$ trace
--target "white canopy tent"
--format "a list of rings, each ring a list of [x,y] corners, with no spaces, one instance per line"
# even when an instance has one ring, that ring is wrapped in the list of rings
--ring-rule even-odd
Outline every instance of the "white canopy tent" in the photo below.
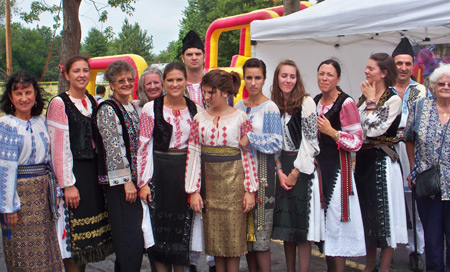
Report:
[[[319,63],[324,60],[331,57],[335,58],[340,62],[342,69],[341,88],[356,99],[360,96],[359,83],[364,80],[364,68],[371,53],[384,52],[390,54],[403,36],[408,37],[413,44],[431,44],[450,43],[450,0],[327,0],[304,10],[287,16],[263,21],[255,21],[251,23],[251,39],[256,42],[252,50],[252,55],[265,61],[268,67],[268,75],[264,92],[270,97],[269,91],[272,84],[274,70],[277,64],[284,59],[291,59],[297,62],[307,90],[312,96],[319,93],[316,76],[316,70]]]

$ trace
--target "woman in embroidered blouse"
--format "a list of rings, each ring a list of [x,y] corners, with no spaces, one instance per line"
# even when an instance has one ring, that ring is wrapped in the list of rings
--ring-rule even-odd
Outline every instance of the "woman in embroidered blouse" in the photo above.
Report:
[[[91,116],[97,106],[96,99],[86,93],[86,87],[89,81],[90,71],[88,59],[80,56],[73,56],[66,61],[64,77],[69,81],[69,89],[52,99],[47,110],[47,124],[50,137],[52,160],[53,166],[59,185],[63,189],[64,197],[59,206],[61,216],[57,224],[58,237],[66,271],[84,271],[86,263],[104,260],[112,251],[111,232],[103,194],[103,190],[98,182],[97,156],[94,149],[92,123]],[[89,232],[89,237],[83,236]]]
[[[252,131],[251,123],[244,112],[236,110],[227,104],[228,96],[231,95],[235,96],[239,90],[240,78],[238,74],[234,72],[229,73],[222,70],[212,70],[203,77],[202,82],[203,96],[210,108],[197,114],[194,119],[189,140],[185,190],[190,196],[190,205],[195,212],[203,214],[203,229],[206,254],[214,256],[217,271],[239,271],[239,257],[247,253],[247,234],[246,215],[255,205],[254,193],[258,188],[256,166],[252,154],[246,150],[239,151],[239,142],[243,136]]]
[[[284,246],[287,269],[291,272],[295,271],[296,249],[298,247],[300,271],[309,271],[311,248],[311,241],[318,242],[323,239],[324,231],[323,219],[324,214],[320,202],[320,189],[314,162],[314,158],[319,152],[317,136],[317,121],[314,101],[306,92],[298,69],[294,61],[286,60],[279,63],[275,71],[272,89],[272,99],[277,105],[280,110],[283,133],[283,144],[281,155],[276,162],[277,179],[272,238],[284,241]]]
[[[392,259],[393,249],[400,243],[408,243],[405,210],[405,204],[402,181],[402,175],[396,154],[393,150],[393,143],[400,120],[402,102],[399,96],[394,93],[390,87],[395,85],[397,74],[397,69],[393,59],[387,53],[377,53],[370,56],[365,69],[366,80],[360,84],[362,95],[357,104],[359,110],[363,132],[363,146],[356,154],[355,178],[363,220],[365,235],[367,256],[366,257],[366,267],[364,271],[369,272],[376,267],[376,249],[381,247],[381,262],[379,271],[389,271]]]
[[[96,142],[98,153],[104,155],[99,157],[99,174],[101,182],[107,185],[105,194],[113,238],[113,245],[116,256],[115,271],[140,271],[144,247],[144,234],[141,227],[143,222],[143,209],[140,200],[137,196],[137,161],[139,126],[139,117],[133,105],[130,101],[130,96],[134,90],[134,80],[136,72],[130,64],[124,61],[115,61],[109,65],[105,72],[105,78],[108,82],[113,93],[111,97],[100,104],[94,120],[97,127],[99,136]]]
[[[63,264],[59,248],[54,220],[58,218],[57,209],[57,195],[56,180],[49,165],[50,157],[49,137],[45,122],[45,117],[42,113],[44,106],[42,95],[43,90],[38,85],[37,81],[29,74],[25,72],[17,72],[8,78],[0,103],[2,111],[8,115],[0,117],[0,150],[1,178],[2,189],[0,193],[0,220],[3,232],[3,248],[6,266],[8,271],[63,271]]]
[[[324,252],[327,257],[328,271],[344,272],[346,257],[366,256],[363,226],[357,191],[355,186],[351,164],[351,153],[359,150],[362,145],[362,136],[363,132],[361,127],[358,109],[353,99],[341,90],[338,84],[341,77],[341,68],[337,60],[329,59],[319,64],[317,71],[318,86],[322,93],[315,97],[319,136],[320,154],[316,157],[321,171],[322,187],[325,202],[326,216],[324,247]]]
[[[282,134],[280,114],[278,108],[274,102],[270,100],[261,92],[266,78],[266,66],[263,61],[255,58],[251,58],[244,63],[243,70],[245,87],[249,95],[247,99],[239,101],[234,107],[247,113],[253,128],[253,132],[249,132],[240,140],[241,148],[246,150],[252,152],[257,160],[259,187],[255,209],[249,213],[250,226],[253,231],[250,233],[251,239],[248,244],[248,249],[249,253],[246,255],[249,271],[270,271],[271,267],[270,258],[270,247],[272,228],[275,191],[275,159],[274,155],[281,151],[282,143]]]
[[[434,96],[415,101],[409,111],[408,119],[405,131],[407,149],[411,170],[408,181],[415,180],[416,175],[436,164],[439,159],[441,192],[432,198],[416,198],[419,215],[423,225],[425,242],[426,271],[448,271],[450,266],[450,256],[449,252],[450,244],[450,222],[449,218],[450,210],[450,133],[449,127],[450,109],[450,64],[441,64],[430,76],[431,85],[434,90]],[[444,253],[446,247],[447,251],[444,264]],[[444,235],[446,245],[444,248]]]
[[[188,139],[190,134],[192,119],[201,108],[189,99],[183,96],[186,85],[186,68],[181,62],[172,62],[166,66],[163,77],[165,89],[168,93],[163,97],[157,98],[144,106],[141,116],[140,123],[139,152],[138,150],[139,195],[144,202],[149,203],[152,223],[154,229],[155,245],[148,249],[149,257],[156,261],[156,267],[158,271],[170,271],[174,266],[174,271],[184,271],[184,267],[189,266],[189,252],[191,241],[192,211],[189,206],[187,193],[184,188]]]
[[[158,68],[154,67],[147,67],[144,71],[140,76],[138,84],[137,95],[140,100],[134,100],[133,103],[140,117],[143,108],[146,103],[152,101],[157,98],[163,95],[163,76],[161,72]]]

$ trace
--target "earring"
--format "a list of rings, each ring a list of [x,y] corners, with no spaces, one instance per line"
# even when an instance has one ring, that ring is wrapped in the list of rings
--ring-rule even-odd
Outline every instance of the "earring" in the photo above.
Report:
[[[11,102],[10,109],[11,107],[11,112],[14,113],[15,112],[15,108],[13,104]]]

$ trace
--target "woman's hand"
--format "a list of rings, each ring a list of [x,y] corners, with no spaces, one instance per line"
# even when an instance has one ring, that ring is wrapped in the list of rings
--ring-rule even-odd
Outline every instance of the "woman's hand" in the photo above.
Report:
[[[286,182],[287,178],[288,178],[280,168],[277,172],[278,178],[280,182],[280,186],[285,190],[288,191],[292,189],[292,186],[289,186]]]
[[[133,182],[131,181],[124,184],[125,198],[126,201],[131,203],[135,202],[135,201],[137,197],[137,190]]]
[[[244,135],[239,142],[239,146],[241,150],[245,151],[249,151],[249,141],[247,135]]]
[[[318,126],[318,130],[322,133],[331,137],[334,138],[336,134],[337,130],[334,129],[331,125],[328,119],[324,116],[318,116],[317,119]]]
[[[66,205],[67,205],[71,208],[74,209],[78,208],[80,200],[81,200],[80,197],[79,192],[75,185],[72,185],[72,186],[64,188],[64,194]]]
[[[296,168],[294,168],[289,175],[286,180],[287,187],[288,186],[292,187],[291,188],[295,186],[297,182],[298,177],[300,173]]]
[[[246,192],[245,193],[243,201],[243,205],[244,209],[243,213],[246,213],[253,209],[255,205],[255,197],[254,193]]]
[[[408,186],[411,191],[413,186],[412,184],[412,180],[410,175],[407,176]]]
[[[202,213],[202,209],[204,208],[203,201],[201,196],[200,193],[197,192],[195,193],[190,194],[190,206],[193,211],[200,213]]]
[[[7,217],[5,218],[4,218],[6,222],[7,222],[10,227],[16,227],[19,220],[19,218],[17,212],[13,213],[11,213],[5,214],[3,215]]]
[[[147,204],[150,202],[151,202],[151,192],[148,184],[145,185],[139,189],[138,194],[139,192],[139,196],[144,203]]]
[[[373,82],[372,86],[367,80],[366,80],[360,84],[360,86],[362,93],[363,93],[367,100],[375,99],[376,93],[376,87],[375,89],[376,82]]]

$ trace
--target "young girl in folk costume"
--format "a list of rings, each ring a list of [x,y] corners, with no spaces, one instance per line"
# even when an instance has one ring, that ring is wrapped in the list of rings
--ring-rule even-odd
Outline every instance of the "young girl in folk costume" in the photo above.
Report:
[[[272,99],[280,109],[283,132],[283,146],[281,154],[276,163],[277,175],[278,180],[276,190],[275,207],[272,238],[283,240],[288,271],[295,271],[296,248],[298,248],[300,271],[309,271],[311,248],[311,241],[319,241],[323,239],[324,231],[323,219],[324,214],[321,208],[319,183],[314,163],[314,158],[319,152],[317,136],[317,121],[314,101],[306,94],[299,71],[295,63],[289,59],[280,63],[276,68],[272,90]]]
[[[194,119],[189,141],[185,188],[190,197],[190,205],[194,211],[203,214],[203,228],[206,254],[215,256],[216,267],[217,271],[239,271],[239,257],[247,253],[247,237],[246,213],[253,209],[255,204],[254,192],[258,190],[258,185],[255,161],[250,152],[245,150],[239,150],[239,142],[243,136],[252,130],[251,124],[244,112],[236,110],[227,104],[228,95],[237,95],[240,84],[240,76],[234,72],[229,73],[222,70],[214,70],[207,73],[202,80],[203,95],[210,109],[197,114]]]
[[[239,101],[234,107],[247,113],[253,127],[253,131],[246,134],[241,141],[241,147],[246,150],[252,151],[257,160],[258,172],[258,177],[260,185],[257,195],[258,200],[254,210],[250,213],[249,220],[249,239],[248,248],[249,252],[246,256],[249,270],[250,272],[257,271],[270,271],[271,267],[270,256],[270,248],[273,218],[273,214],[275,203],[275,154],[281,152],[283,137],[280,114],[277,105],[263,94],[262,90],[266,77],[266,66],[263,61],[255,58],[251,58],[244,63],[243,70],[245,86],[249,95],[247,99]]]
[[[402,175],[397,155],[393,149],[394,140],[401,118],[401,109],[402,103],[401,99],[390,87],[395,85],[397,74],[397,68],[393,59],[387,53],[374,53],[369,59],[365,69],[366,80],[360,84],[362,95],[357,104],[359,110],[361,123],[363,130],[363,145],[356,155],[355,176],[364,228],[367,254],[366,259],[367,261],[365,271],[370,272],[376,267],[376,254],[377,248],[381,248],[381,262],[379,271],[389,271],[394,249],[400,243],[408,243]]]
[[[141,114],[138,159],[141,163],[138,165],[139,181],[139,195],[144,202],[148,203],[150,208],[152,224],[154,231],[155,245],[148,249],[149,257],[156,262],[157,271],[168,271],[172,269],[183,272],[185,267],[190,265],[189,251],[191,242],[193,214],[188,202],[188,195],[184,190],[187,149],[193,118],[201,108],[189,99],[182,96],[186,86],[186,68],[181,62],[172,62],[167,65],[164,71],[163,80],[167,95],[155,99],[144,106]],[[199,224],[199,234],[201,224]]]
[[[112,245],[111,228],[108,221],[108,214],[105,207],[105,201],[102,188],[98,181],[97,155],[94,148],[92,113],[97,109],[97,102],[92,96],[86,93],[86,87],[89,82],[90,74],[89,61],[83,56],[73,56],[67,60],[64,74],[70,85],[69,89],[52,99],[47,109],[47,124],[49,133],[53,167],[60,187],[64,190],[64,196],[60,204],[60,210],[61,216],[57,227],[61,250],[66,271],[84,271],[86,263],[104,260],[107,255],[111,254],[113,250]]]

